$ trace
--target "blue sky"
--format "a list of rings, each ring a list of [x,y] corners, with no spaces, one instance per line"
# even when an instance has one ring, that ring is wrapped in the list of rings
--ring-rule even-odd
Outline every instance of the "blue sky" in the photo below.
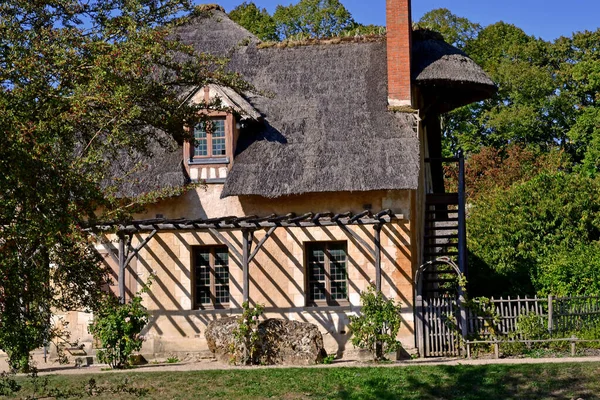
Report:
[[[432,9],[439,8],[447,8],[456,15],[466,17],[474,22],[478,22],[484,26],[501,20],[516,25],[529,34],[551,40],[561,36],[570,36],[573,31],[594,30],[600,28],[600,0],[571,0],[567,2],[556,0],[412,0],[413,20],[417,21],[423,14]],[[385,0],[341,0],[357,21],[364,24],[372,24],[385,25]],[[265,8],[272,13],[278,4],[288,5],[299,0],[253,0],[260,8]],[[245,0],[216,0],[228,11],[241,3]]]

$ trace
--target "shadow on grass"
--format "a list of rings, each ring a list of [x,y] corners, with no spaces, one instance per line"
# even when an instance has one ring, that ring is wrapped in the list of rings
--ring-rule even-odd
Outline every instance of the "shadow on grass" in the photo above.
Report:
[[[597,370],[591,371],[588,367],[575,364],[547,364],[545,365],[528,365],[508,366],[504,365],[466,366],[458,366],[418,367],[379,369],[379,373],[364,379],[358,379],[354,382],[339,388],[335,396],[330,397],[344,400],[357,399],[458,399],[573,399],[582,398],[586,400],[600,398],[598,393]]]

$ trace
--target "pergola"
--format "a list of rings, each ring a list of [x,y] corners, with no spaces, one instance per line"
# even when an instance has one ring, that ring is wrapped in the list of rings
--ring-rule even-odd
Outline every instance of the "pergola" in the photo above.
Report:
[[[394,214],[389,208],[376,213],[366,210],[354,215],[352,212],[338,213],[325,212],[315,213],[310,212],[302,215],[291,213],[283,215],[272,214],[264,217],[253,215],[239,217],[231,216],[215,218],[187,219],[166,219],[162,218],[116,222],[116,221],[100,223],[86,229],[96,233],[109,232],[115,232],[119,238],[118,255],[114,254],[106,240],[101,241],[113,259],[119,266],[118,282],[119,292],[122,302],[125,297],[125,275],[126,267],[131,261],[149,242],[157,233],[167,231],[208,231],[220,240],[242,261],[243,273],[243,301],[249,301],[249,265],[265,243],[278,228],[319,227],[338,227],[368,250],[373,256],[376,274],[376,289],[381,290],[381,245],[380,236],[383,225],[394,220],[403,220],[404,216],[400,214]],[[241,230],[243,238],[242,254],[220,232]],[[348,227],[354,225],[372,226],[374,230],[373,241],[372,245]],[[266,235],[252,248],[254,231],[267,229]],[[149,233],[136,247],[132,247],[132,236],[138,233]]]

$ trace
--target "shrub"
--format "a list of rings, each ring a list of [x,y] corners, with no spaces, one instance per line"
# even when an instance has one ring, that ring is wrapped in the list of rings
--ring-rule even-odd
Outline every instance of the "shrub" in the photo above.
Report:
[[[263,314],[264,306],[258,304],[251,308],[247,301],[242,304],[243,311],[242,315],[238,320],[238,325],[234,328],[233,333],[234,342],[231,346],[230,353],[231,353],[233,362],[238,362],[244,365],[249,364],[257,364],[257,359],[256,354],[257,354],[259,339],[258,331],[259,317]]]
[[[350,317],[350,329],[352,333],[351,341],[353,345],[370,351],[374,356],[375,361],[384,359],[384,354],[391,351],[395,351],[402,346],[396,338],[401,322],[401,306],[392,300],[386,300],[380,291],[376,291],[373,287],[370,287],[361,293],[361,300],[362,306],[361,315]]]
[[[91,334],[100,342],[102,349],[97,352],[98,361],[107,363],[112,368],[124,368],[128,363],[129,357],[132,353],[140,350],[143,342],[143,338],[140,334],[142,330],[148,323],[149,315],[146,309],[141,303],[141,296],[138,294],[127,303],[121,304],[115,296],[107,296],[94,316],[94,319],[88,328]]]
[[[600,179],[593,179],[577,173],[558,172],[541,174],[528,181],[516,184],[506,191],[496,191],[479,199],[471,208],[467,224],[469,249],[471,253],[470,266],[470,289],[484,291],[488,295],[546,293],[552,290],[563,290],[561,281],[564,274],[568,270],[568,284],[582,282],[578,287],[563,288],[575,293],[598,294],[587,290],[596,286],[584,283],[594,279],[594,268],[582,268],[586,258],[594,252],[594,242],[600,240]],[[560,252],[559,260],[553,257]]]

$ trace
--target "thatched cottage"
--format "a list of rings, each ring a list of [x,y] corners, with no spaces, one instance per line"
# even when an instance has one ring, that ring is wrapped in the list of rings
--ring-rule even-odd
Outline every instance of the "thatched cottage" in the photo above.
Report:
[[[360,293],[371,283],[402,304],[404,321],[399,337],[406,349],[415,349],[415,278],[417,269],[437,249],[439,255],[445,247],[426,245],[433,235],[427,228],[430,218],[426,211],[459,199],[445,193],[442,174],[440,114],[460,106],[489,97],[496,86],[472,60],[431,32],[412,32],[409,0],[387,0],[387,37],[358,37],[273,45],[262,44],[254,35],[230,20],[220,6],[206,7],[177,33],[183,41],[200,51],[230,57],[230,67],[256,88],[256,92],[239,94],[228,88],[215,85],[190,90],[187,101],[203,101],[218,97],[235,112],[211,113],[211,123],[194,126],[195,145],[174,143],[171,149],[157,150],[146,171],[122,189],[125,196],[135,196],[146,190],[204,182],[203,186],[151,206],[133,222],[120,226],[120,240],[98,246],[114,269],[121,293],[133,294],[152,272],[156,277],[144,300],[153,317],[143,352],[156,354],[206,352],[205,329],[210,320],[238,313],[244,300],[265,305],[267,316],[310,322],[320,327],[327,352],[341,355],[350,352],[348,317],[360,310]],[[70,316],[71,324],[85,336],[85,316]],[[446,235],[450,241],[461,236],[452,232]]]

